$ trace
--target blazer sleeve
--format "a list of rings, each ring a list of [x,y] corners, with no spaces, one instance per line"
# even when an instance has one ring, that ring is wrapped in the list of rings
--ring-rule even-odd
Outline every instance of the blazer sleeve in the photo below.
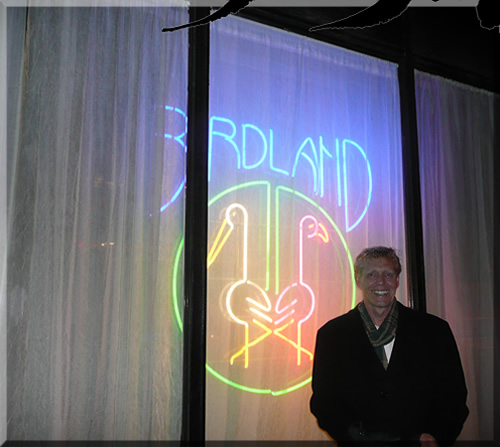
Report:
[[[431,414],[428,420],[428,432],[433,435],[441,446],[451,445],[457,438],[469,413],[466,403],[467,395],[466,383],[457,345],[452,332],[448,323],[442,320],[442,325],[435,339],[434,371],[435,375],[432,393],[433,398]]]
[[[312,387],[313,393],[310,402],[310,409],[317,419],[319,427],[327,432],[333,439],[338,440],[345,439],[349,423],[343,403],[338,388],[342,382],[341,374],[336,361],[340,348],[340,344],[337,337],[334,336],[327,326],[325,326],[319,330],[317,334],[312,377]]]

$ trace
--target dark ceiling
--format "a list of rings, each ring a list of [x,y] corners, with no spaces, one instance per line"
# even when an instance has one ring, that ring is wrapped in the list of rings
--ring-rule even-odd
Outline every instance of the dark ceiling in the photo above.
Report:
[[[313,32],[308,31],[310,27],[327,23],[344,18],[364,8],[322,7],[264,8],[248,7],[241,11],[238,15],[264,23],[395,62],[400,62],[407,55],[411,54],[415,68],[482,88],[500,93],[500,74],[498,66],[500,35],[498,27],[493,30],[487,30],[481,27],[474,7],[410,7],[399,17],[383,25],[360,29],[329,29]]]

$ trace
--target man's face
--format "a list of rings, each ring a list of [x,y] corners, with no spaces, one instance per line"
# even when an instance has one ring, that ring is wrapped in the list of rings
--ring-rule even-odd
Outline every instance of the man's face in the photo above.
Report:
[[[364,268],[360,276],[355,279],[358,286],[362,291],[365,303],[365,305],[377,308],[386,308],[390,306],[393,298],[399,285],[399,276],[396,272],[394,264],[390,259],[384,258],[377,258],[373,259],[369,259],[365,261]]]

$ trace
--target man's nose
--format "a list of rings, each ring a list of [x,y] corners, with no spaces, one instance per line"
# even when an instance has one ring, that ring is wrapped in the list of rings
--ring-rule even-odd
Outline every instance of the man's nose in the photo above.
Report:
[[[383,275],[377,275],[376,278],[376,283],[377,283],[381,284],[385,282],[385,279]]]

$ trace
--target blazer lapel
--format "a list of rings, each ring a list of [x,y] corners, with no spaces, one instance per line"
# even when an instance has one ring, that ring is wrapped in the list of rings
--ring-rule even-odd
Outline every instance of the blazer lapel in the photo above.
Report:
[[[387,372],[395,373],[399,370],[405,369],[408,362],[407,356],[412,354],[407,351],[411,351],[412,341],[415,335],[408,323],[406,308],[400,304],[399,308],[398,325],[395,337],[395,340]]]

